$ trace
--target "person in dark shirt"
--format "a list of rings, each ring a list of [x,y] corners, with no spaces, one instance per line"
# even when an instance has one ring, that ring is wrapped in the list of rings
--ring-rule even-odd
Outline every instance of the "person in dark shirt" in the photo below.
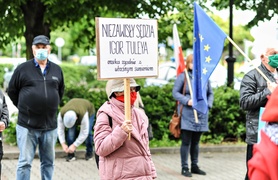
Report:
[[[266,98],[274,91],[277,86],[278,72],[278,60],[277,56],[278,52],[278,49],[274,47],[272,47],[265,49],[267,50],[260,55],[261,61],[261,65],[245,74],[241,82],[240,91],[240,97],[239,102],[241,109],[246,110],[246,137],[245,142],[247,143],[246,156],[246,165],[247,171],[245,176],[245,180],[249,180],[248,173],[249,169],[248,168],[248,161],[252,158],[253,154],[253,146],[257,143],[258,131],[259,113],[261,107],[265,107],[268,99]],[[266,76],[268,80],[265,79]],[[266,75],[264,76],[262,74]]]
[[[40,35],[33,39],[32,48],[34,59],[32,59],[19,65],[15,70],[9,83],[8,94],[13,103],[19,110],[16,130],[17,144],[20,152],[18,162],[16,179],[20,180],[25,179],[30,179],[30,173],[37,146],[38,146],[40,162],[41,162],[41,179],[52,179],[54,171],[55,150],[55,146],[57,139],[57,113],[60,102],[64,92],[64,80],[61,68],[56,64],[48,60],[51,48],[48,36]]]

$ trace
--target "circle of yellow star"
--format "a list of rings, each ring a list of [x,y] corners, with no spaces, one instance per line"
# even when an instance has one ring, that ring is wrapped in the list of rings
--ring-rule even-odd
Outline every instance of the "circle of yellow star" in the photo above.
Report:
[[[204,46],[204,50],[207,51],[209,51],[210,47],[208,44]]]
[[[211,59],[212,60],[210,56],[206,57],[206,58],[205,62],[210,63]]]

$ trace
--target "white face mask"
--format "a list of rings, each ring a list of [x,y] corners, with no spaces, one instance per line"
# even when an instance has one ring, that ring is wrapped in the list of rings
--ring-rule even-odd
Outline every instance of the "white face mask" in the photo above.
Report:
[[[48,50],[46,49],[40,49],[36,50],[36,56],[35,56],[37,60],[42,61],[47,59],[48,57]]]

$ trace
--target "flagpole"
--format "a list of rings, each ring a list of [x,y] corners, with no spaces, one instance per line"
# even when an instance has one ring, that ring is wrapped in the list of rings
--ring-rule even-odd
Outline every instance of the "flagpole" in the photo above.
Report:
[[[228,36],[227,37],[227,38],[237,49],[247,60],[248,61],[252,63],[253,64],[249,57],[240,49],[232,39]],[[264,77],[266,81],[271,83],[271,82],[261,70],[257,67],[254,68]]]
[[[184,70],[188,84],[188,86],[191,97],[194,97],[192,95],[193,93],[192,92],[191,81],[190,81],[187,69],[185,68]],[[198,117],[197,112],[194,108],[193,110],[196,124],[197,122],[198,124]]]

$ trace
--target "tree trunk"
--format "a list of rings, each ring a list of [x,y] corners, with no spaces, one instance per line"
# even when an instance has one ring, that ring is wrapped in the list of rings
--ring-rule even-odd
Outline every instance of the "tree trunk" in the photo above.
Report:
[[[33,58],[32,45],[33,38],[38,35],[44,35],[50,38],[50,24],[44,22],[44,15],[46,11],[46,7],[42,2],[34,0],[28,0],[25,4],[21,5],[21,9],[23,13],[24,17],[24,20],[26,29],[24,33],[24,36],[26,40],[26,56],[27,60],[31,59]]]

